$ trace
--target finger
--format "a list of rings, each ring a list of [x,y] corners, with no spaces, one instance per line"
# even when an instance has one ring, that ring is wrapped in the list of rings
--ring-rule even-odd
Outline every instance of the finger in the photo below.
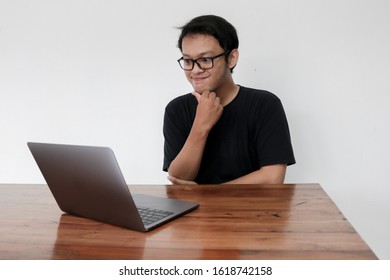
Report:
[[[207,98],[208,98],[211,92],[209,90],[205,90],[202,94],[202,96],[206,97]]]
[[[171,181],[172,184],[177,185],[186,184],[187,182],[187,181],[180,179],[177,178],[172,176],[168,176],[168,180]]]
[[[169,176],[167,177],[169,181],[171,181],[172,184],[177,185],[192,185],[197,184],[197,183],[193,181],[189,181],[180,179],[177,178],[172,176]]]
[[[186,181],[182,180],[172,176],[168,176],[168,180],[170,180],[172,184],[177,185],[187,184],[186,183]]]
[[[214,92],[210,92],[209,95],[210,100],[211,99],[215,99],[216,97],[216,93]]]

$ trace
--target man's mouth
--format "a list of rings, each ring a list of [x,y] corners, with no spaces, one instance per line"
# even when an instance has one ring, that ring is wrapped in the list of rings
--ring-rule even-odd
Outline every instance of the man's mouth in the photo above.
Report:
[[[207,77],[192,77],[192,80],[195,82],[201,82],[207,79]]]

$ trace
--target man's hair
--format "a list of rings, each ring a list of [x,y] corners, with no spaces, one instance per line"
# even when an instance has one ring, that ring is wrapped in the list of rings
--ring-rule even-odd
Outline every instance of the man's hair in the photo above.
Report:
[[[183,26],[178,29],[181,29],[181,34],[178,40],[178,47],[182,52],[182,42],[184,37],[188,35],[197,35],[195,34],[208,35],[213,36],[219,43],[219,44],[224,50],[230,52],[225,56],[227,57],[233,49],[237,49],[239,45],[239,41],[235,27],[223,18],[218,16],[212,15],[203,15],[193,19]]]

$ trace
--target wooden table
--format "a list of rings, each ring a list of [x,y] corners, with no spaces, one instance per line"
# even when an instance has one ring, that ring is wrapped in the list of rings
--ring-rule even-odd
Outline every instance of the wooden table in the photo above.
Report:
[[[68,215],[61,212],[46,185],[18,185],[0,184],[0,259],[172,259],[321,259],[377,259],[374,254],[318,184],[276,185],[218,185],[184,186],[146,185],[129,186],[131,191],[159,196],[199,201],[200,208],[151,232],[143,233],[137,232],[79,217]]]

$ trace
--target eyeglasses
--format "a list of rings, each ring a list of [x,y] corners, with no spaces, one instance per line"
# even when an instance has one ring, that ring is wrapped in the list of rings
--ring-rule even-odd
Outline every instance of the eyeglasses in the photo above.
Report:
[[[217,55],[213,57],[203,57],[193,60],[194,59],[189,59],[182,57],[181,58],[177,60],[181,68],[186,71],[191,71],[194,67],[195,63],[197,64],[200,69],[205,70],[213,68],[214,64],[214,59],[215,59],[224,55],[228,54],[230,51],[225,51],[224,53]]]

